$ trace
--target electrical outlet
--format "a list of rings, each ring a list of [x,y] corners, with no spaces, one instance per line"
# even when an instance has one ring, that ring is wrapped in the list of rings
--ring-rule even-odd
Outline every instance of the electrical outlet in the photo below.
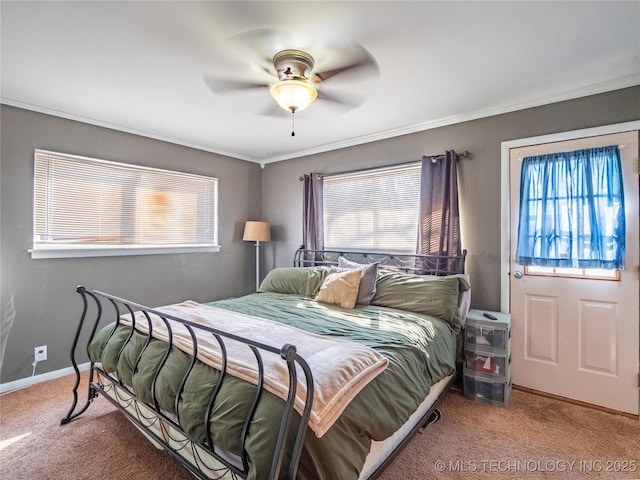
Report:
[[[44,346],[36,347],[34,353],[35,361],[38,362],[47,360],[47,347],[45,344]]]

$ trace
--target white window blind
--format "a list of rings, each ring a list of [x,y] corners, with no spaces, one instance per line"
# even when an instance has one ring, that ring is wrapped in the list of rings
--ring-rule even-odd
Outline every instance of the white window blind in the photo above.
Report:
[[[381,250],[402,253],[414,253],[416,249],[418,228],[420,185],[420,162],[412,164],[324,177],[323,200],[325,249],[380,251]]]
[[[115,252],[135,248],[151,248],[150,253],[160,253],[157,247],[217,247],[217,178],[125,164],[40,150],[35,150],[34,212],[34,244],[32,253],[39,250],[95,250]]]

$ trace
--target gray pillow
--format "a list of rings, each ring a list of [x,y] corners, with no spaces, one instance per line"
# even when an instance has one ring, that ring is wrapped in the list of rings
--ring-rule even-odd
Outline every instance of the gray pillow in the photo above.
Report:
[[[356,304],[361,305],[369,305],[376,293],[376,284],[377,280],[379,263],[378,262],[370,264],[360,264],[349,260],[343,257],[339,257],[338,262],[338,267],[345,269],[361,269],[361,275],[358,295],[357,297]]]

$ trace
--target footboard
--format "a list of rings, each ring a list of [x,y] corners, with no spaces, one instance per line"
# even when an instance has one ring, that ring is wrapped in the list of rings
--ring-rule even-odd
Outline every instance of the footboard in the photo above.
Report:
[[[295,478],[313,401],[313,379],[307,362],[298,354],[294,345],[286,344],[280,347],[264,344],[181,318],[101,292],[79,286],[76,291],[82,297],[83,309],[71,349],[71,361],[76,374],[72,406],[60,424],[66,424],[86,411],[94,398],[101,394],[117,407],[149,438],[179,460],[197,477],[202,479],[223,478],[247,478],[252,463],[247,452],[247,438],[254,423],[258,405],[265,393],[263,387],[265,372],[264,355],[279,355],[289,374],[289,390],[283,404],[282,415],[275,423],[277,431],[272,433],[275,443],[271,463],[257,478]],[[118,361],[130,343],[146,338],[142,351],[134,361],[132,371],[136,373],[142,355],[152,342],[153,328],[152,318],[160,317],[168,332],[168,344],[152,377],[150,398],[142,398],[130,382],[120,376],[117,371],[109,371],[91,358],[90,347],[101,324],[114,323],[114,327],[105,339],[98,338],[104,347],[121,323],[123,314],[132,320],[130,331],[117,356]],[[254,354],[257,383],[242,420],[239,451],[229,451],[229,447],[216,444],[213,432],[226,427],[215,424],[213,409],[223,387],[232,381],[228,368],[228,346],[230,342],[244,345]],[[205,441],[198,441],[186,432],[181,421],[179,403],[190,375],[197,366],[198,344],[197,337],[203,334],[212,337],[219,348],[221,363],[208,398],[202,428],[206,434]],[[191,354],[182,354],[188,362],[175,396],[175,408],[171,409],[162,404],[160,388],[156,384],[172,352],[178,349],[173,340],[176,324],[189,333]],[[84,339],[91,366],[86,374],[79,371],[77,359],[79,345]],[[306,400],[302,411],[295,409],[296,392],[300,381],[306,388]],[[88,389],[86,402],[79,407],[78,394],[82,375],[88,375]],[[142,318],[145,325],[136,324],[136,318]]]

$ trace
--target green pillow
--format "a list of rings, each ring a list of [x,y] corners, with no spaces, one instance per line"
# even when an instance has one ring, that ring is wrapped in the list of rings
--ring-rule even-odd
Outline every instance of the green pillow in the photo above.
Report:
[[[326,268],[322,267],[280,267],[270,271],[260,285],[258,292],[269,292],[287,294],[295,294],[311,298],[315,297],[323,282],[326,272]]]
[[[454,330],[459,331],[460,312],[458,302],[460,292],[468,290],[471,285],[461,276],[448,276],[444,277],[432,276],[420,276],[397,272],[384,271],[379,276],[376,287],[376,293],[371,303],[373,305],[388,307],[434,316],[448,322]]]

